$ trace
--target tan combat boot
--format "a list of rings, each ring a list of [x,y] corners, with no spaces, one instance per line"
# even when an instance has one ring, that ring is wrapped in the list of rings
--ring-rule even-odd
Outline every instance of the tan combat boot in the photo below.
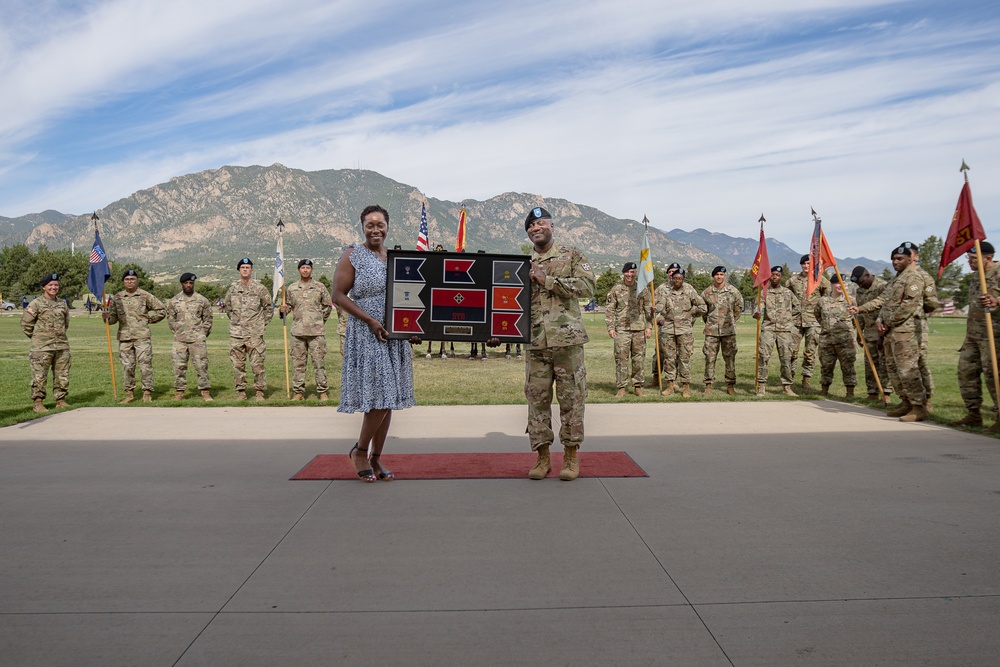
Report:
[[[828,396],[829,394],[829,389],[830,385],[829,385],[823,384],[825,385],[821,385],[821,390],[820,395],[824,396]]]
[[[257,390],[255,396],[255,401],[258,402],[262,402],[266,401],[264,392],[260,390]]]
[[[908,399],[902,399],[902,402],[894,408],[887,409],[886,415],[890,417],[901,417],[907,414],[913,409]]]
[[[923,421],[929,416],[926,407],[921,405],[913,405],[911,411],[905,415],[899,417],[899,421],[904,422],[912,422]]]
[[[243,401],[247,400],[247,396],[245,390],[237,390],[237,400]]]
[[[44,405],[42,399],[34,399],[33,411],[37,413],[43,413],[48,411]]]
[[[990,428],[985,429],[984,433],[996,434],[1000,434],[1000,420],[996,421]]]
[[[802,389],[805,390],[810,391],[812,390],[812,386],[810,380],[810,378],[804,376],[802,380]]]
[[[304,401],[304,395],[300,393],[295,393],[292,398],[293,401]]]
[[[68,408],[71,406],[64,400],[66,399],[58,399],[55,406],[57,408],[63,409],[64,408]]]
[[[853,399],[854,397],[854,386],[850,386],[846,387],[846,395],[845,397],[849,399]]]
[[[561,481],[573,481],[579,476],[578,446],[564,446],[563,464],[559,477]]]
[[[966,416],[960,419],[949,422],[950,425],[955,426],[961,426],[980,427],[983,425],[983,421],[981,413],[978,409],[974,411],[970,410]]]
[[[794,397],[798,395],[792,390],[791,385],[784,385],[783,388],[783,393],[786,395]]]
[[[728,383],[726,391],[727,395],[736,395],[735,383]]]
[[[682,397],[687,398],[689,398],[691,394],[690,393],[690,387],[688,383],[684,383],[682,386]]]
[[[178,390],[176,391],[175,392],[175,400],[183,400],[185,396],[185,392],[183,391]]]
[[[120,402],[123,404],[131,404],[134,400],[134,395],[132,390],[126,390],[124,393],[124,399]]]
[[[200,395],[204,402],[215,402],[211,394],[209,389],[200,389]]]
[[[626,391],[624,387],[620,388],[619,388],[615,396],[616,399],[620,399],[625,397]]]
[[[707,383],[706,382],[705,387],[703,394],[705,396],[710,396],[712,393],[712,383]]]
[[[143,390],[142,398],[143,402],[151,402],[153,401],[152,394],[150,391]]]
[[[756,395],[759,396],[764,396],[766,393],[765,388],[765,384],[763,383],[758,382],[756,385]]]
[[[673,381],[668,381],[666,386],[660,394],[664,396],[669,396],[674,394],[675,390],[675,386]]]
[[[549,445],[542,445],[537,450],[537,460],[529,472],[528,477],[533,480],[540,480],[545,478],[551,470],[550,451]]]
[[[637,385],[634,388],[634,394],[637,396],[643,396],[643,389],[641,386]]]
[[[327,392],[321,392],[319,395],[319,400],[321,401],[325,401],[329,400],[329,397]]]

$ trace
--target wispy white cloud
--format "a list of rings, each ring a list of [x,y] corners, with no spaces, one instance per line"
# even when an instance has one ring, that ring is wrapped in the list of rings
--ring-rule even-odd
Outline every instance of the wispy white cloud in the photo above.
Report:
[[[517,2],[471,11],[466,2],[434,6],[361,3],[244,2],[207,9],[185,1],[167,5],[127,2],[93,4],[56,25],[53,41],[29,40],[18,67],[0,50],[0,87],[13,82],[24,93],[13,114],[0,120],[0,171],[6,168],[7,186],[0,185],[0,214],[11,215],[47,207],[85,211],[179,174],[227,164],[280,163],[309,170],[364,166],[446,199],[485,198],[511,189],[571,199],[622,217],[649,216],[659,227],[701,227],[752,237],[760,210],[767,211],[771,234],[793,244],[808,233],[809,205],[823,213],[837,254],[876,254],[896,243],[903,223],[913,239],[943,233],[959,186],[958,163],[966,157],[984,184],[1000,177],[1000,131],[994,129],[1000,98],[1000,18],[985,10],[954,20],[928,4],[831,0],[804,8],[800,2],[611,3]],[[123,32],[107,56],[89,55],[63,68],[85,45]],[[976,192],[981,215],[1000,210],[1000,197],[984,187]],[[114,110],[114,123],[77,110],[80,98],[93,99],[95,109]],[[88,171],[78,177],[81,154],[87,155]],[[149,24],[164,24],[155,36]]]

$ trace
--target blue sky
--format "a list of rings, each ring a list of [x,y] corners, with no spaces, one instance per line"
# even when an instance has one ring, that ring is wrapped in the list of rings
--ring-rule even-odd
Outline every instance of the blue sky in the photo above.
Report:
[[[363,167],[417,187],[428,196],[451,200],[484,199],[508,191],[528,192],[593,206],[619,218],[648,219],[661,229],[702,227],[736,236],[757,237],[757,218],[765,213],[767,234],[803,250],[812,229],[810,206],[820,212],[831,247],[839,256],[885,257],[896,242],[945,235],[961,185],[960,161],[968,161],[975,203],[989,235],[1000,212],[1000,0],[960,3],[847,0],[706,0],[692,4],[636,0],[478,3],[302,0],[6,1],[0,5],[0,215],[13,217],[50,208],[82,214],[175,176],[231,164],[280,164],[308,170]]]

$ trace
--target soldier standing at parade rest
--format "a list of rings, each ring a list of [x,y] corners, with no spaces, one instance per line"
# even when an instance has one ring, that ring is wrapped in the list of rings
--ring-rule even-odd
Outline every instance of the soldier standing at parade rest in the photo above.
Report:
[[[200,394],[204,402],[212,402],[208,369],[207,338],[210,334],[213,322],[212,306],[208,299],[195,291],[194,286],[197,276],[187,271],[180,276],[181,291],[169,300],[166,307],[166,318],[173,335],[171,357],[174,373],[175,400],[183,400],[187,387],[187,367],[189,358],[196,372]]]
[[[861,324],[867,349],[874,364],[874,371],[866,358],[865,367],[867,398],[874,401],[880,400],[878,381],[882,384],[883,391],[888,395],[893,391],[886,367],[882,341],[875,325],[877,318],[877,312],[861,313]],[[861,306],[882,296],[887,285],[886,281],[871,274],[867,269],[859,265],[852,270],[850,280],[857,284],[856,305]],[[875,371],[879,375],[876,383]],[[857,343],[861,345],[860,338]]]
[[[102,314],[103,319],[110,324],[118,324],[117,340],[119,341],[119,354],[123,369],[125,396],[123,403],[131,403],[134,399],[136,367],[138,366],[140,376],[144,402],[152,402],[153,380],[151,334],[150,325],[163,320],[166,314],[166,308],[158,298],[138,287],[138,275],[134,269],[127,269],[122,276],[125,289],[117,293],[111,298],[108,311]]]
[[[756,394],[760,396],[764,395],[768,374],[768,364],[772,351],[777,347],[780,365],[780,375],[784,395],[796,396],[791,387],[794,381],[794,375],[792,369],[792,356],[796,340],[795,322],[801,302],[790,289],[782,286],[783,268],[779,265],[771,268],[771,275],[767,294],[763,304],[763,313],[755,307],[753,317],[757,320],[763,318],[758,350],[759,358],[758,375],[756,381]]]
[[[792,356],[792,377],[794,381],[796,361],[799,353],[800,344],[804,339],[802,362],[802,389],[811,390],[810,379],[813,373],[819,341],[819,324],[815,317],[815,307],[820,298],[830,293],[832,283],[824,276],[820,276],[820,282],[811,295],[807,296],[808,276],[811,266],[810,255],[803,255],[800,259],[801,272],[790,277],[785,286],[792,291],[799,300],[799,313],[795,320],[796,334]]]
[[[967,412],[966,416],[950,423],[957,426],[983,426],[981,408],[983,400],[982,385],[984,379],[994,403],[994,411],[998,403],[992,369],[992,363],[985,318],[990,316],[984,308],[996,309],[1000,302],[1000,267],[993,259],[995,250],[991,243],[982,241],[980,247],[987,289],[986,294],[980,294],[981,287],[977,278],[970,284],[967,323],[967,332],[960,351],[958,365],[958,385]],[[973,246],[967,254],[968,263],[974,274],[978,273],[980,261]],[[993,323],[994,345],[996,350],[1000,350],[1000,321]],[[1000,433],[1000,419],[987,430]]]
[[[312,279],[313,263],[308,259],[301,259],[297,265],[301,279],[286,289],[286,304],[279,307],[283,317],[289,310],[293,313],[291,358],[293,365],[293,376],[292,380],[293,400],[299,401],[304,400],[307,359],[311,356],[315,379],[316,390],[321,401],[327,401],[329,388],[325,364],[326,350],[325,325],[332,311],[331,295],[323,284]]]
[[[579,474],[578,450],[584,438],[584,416],[587,391],[584,346],[589,339],[584,326],[578,300],[594,298],[596,280],[589,261],[578,249],[556,243],[553,238],[553,223],[550,213],[542,207],[534,207],[527,216],[523,225],[533,246],[529,276],[531,286],[531,339],[527,346],[525,391],[528,407],[527,430],[531,447],[539,455],[529,474],[530,479],[543,479],[551,468],[549,449],[554,439],[551,421],[551,407],[554,383],[560,411],[559,439],[564,449],[563,465],[560,474],[560,480],[573,481]]]
[[[940,307],[940,302],[938,298],[935,279],[919,265],[919,247],[915,243],[904,241],[899,245],[912,249],[912,264],[922,280],[924,288],[922,312],[918,314],[921,329],[919,367],[926,394],[926,401],[925,406],[929,413],[931,409],[931,399],[934,389],[933,377],[931,373],[927,361],[929,332],[929,315]]]
[[[663,374],[667,385],[661,393],[665,396],[673,394],[676,388],[675,378],[680,385],[682,396],[686,398],[690,396],[690,364],[694,341],[693,328],[694,318],[706,314],[707,310],[704,300],[691,285],[685,282],[685,271],[678,267],[671,276],[669,284],[662,285],[656,289],[654,310],[659,326],[659,341]]]
[[[69,408],[65,399],[68,393],[69,373],[71,366],[71,357],[67,334],[69,323],[69,310],[63,300],[55,298],[60,288],[57,274],[53,273],[43,277],[40,283],[44,294],[29,303],[24,309],[20,322],[21,329],[31,340],[29,359],[32,378],[31,383],[31,394],[34,412],[47,412],[43,402],[46,396],[46,385],[49,368],[53,375],[53,391],[57,408]]]
[[[852,317],[849,312],[840,275],[834,275],[831,280],[831,291],[829,295],[821,297],[813,311],[820,326],[819,346],[818,350],[821,368],[821,395],[828,395],[837,362],[839,361],[847,398],[853,398],[858,376],[855,369],[856,353],[855,335]]]
[[[897,417],[903,422],[922,421],[929,415],[926,409],[926,390],[919,367],[920,341],[922,334],[918,313],[923,311],[924,282],[912,262],[912,249],[900,245],[891,252],[891,260],[897,275],[889,284],[881,297],[861,306],[853,306],[848,310],[853,314],[875,311],[882,303],[876,323],[876,328],[883,337],[887,369],[892,383],[902,402],[887,411],[887,416]]]
[[[646,345],[646,341],[651,335],[651,329],[645,321],[644,314],[650,312],[650,303],[649,290],[645,290],[637,296],[637,265],[633,262],[626,262],[622,268],[623,282],[617,284],[609,291],[606,303],[605,320],[609,335],[614,341],[614,351],[616,366],[616,381],[617,391],[616,398],[624,397],[629,379],[631,362],[631,380],[635,395],[642,396],[642,388]],[[509,344],[507,355],[509,359]]]
[[[274,309],[270,294],[265,286],[252,278],[253,262],[245,256],[236,265],[241,278],[232,283],[224,297],[224,307],[229,320],[230,356],[234,369],[235,388],[239,400],[246,400],[246,364],[248,360],[254,376],[255,401],[264,401],[267,387],[265,368],[266,346],[264,335],[265,328],[272,318]]]
[[[705,358],[705,386],[704,395],[709,396],[712,391],[718,354],[721,347],[724,360],[727,394],[735,396],[736,374],[735,359],[738,350],[736,336],[736,322],[742,314],[743,298],[738,289],[727,282],[727,269],[723,266],[717,266],[712,271],[713,284],[707,287],[701,294],[707,308],[707,313],[703,316],[705,321],[703,354]]]

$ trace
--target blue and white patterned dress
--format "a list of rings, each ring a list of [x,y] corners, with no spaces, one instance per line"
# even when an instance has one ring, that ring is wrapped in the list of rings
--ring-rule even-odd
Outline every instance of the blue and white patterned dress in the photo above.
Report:
[[[350,317],[346,330],[340,401],[337,412],[367,412],[377,409],[403,409],[415,406],[411,349],[408,340],[391,339],[386,342],[378,341],[369,326],[356,318]],[[384,324],[387,279],[385,262],[360,243],[351,252],[349,259],[355,270],[354,285],[350,292],[351,299],[367,313]]]

